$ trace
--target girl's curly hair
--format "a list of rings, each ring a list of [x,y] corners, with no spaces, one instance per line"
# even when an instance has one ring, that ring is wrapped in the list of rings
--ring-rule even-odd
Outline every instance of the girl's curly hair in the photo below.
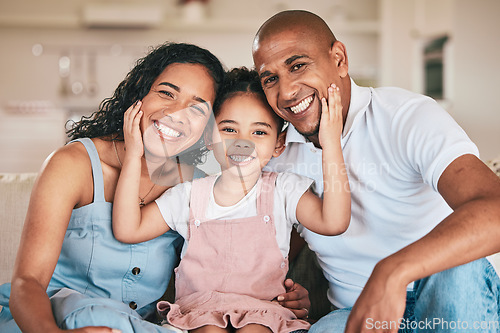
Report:
[[[226,73],[223,83],[220,88],[213,108],[215,118],[220,112],[221,108],[225,101],[240,93],[250,93],[261,99],[266,106],[268,103],[266,97],[261,85],[257,71],[249,69],[245,67],[238,68],[234,68]],[[271,106],[268,107],[276,123],[278,130],[279,128],[278,135],[285,124],[284,120],[274,113]]]
[[[123,116],[126,110],[135,102],[144,98],[149,92],[152,85],[159,75],[171,64],[178,63],[199,64],[206,67],[214,82],[214,88],[216,92],[224,79],[224,69],[217,57],[207,50],[191,44],[181,43],[165,43],[154,48],[144,57],[138,60],[135,66],[117,87],[112,97],[105,99],[100,103],[98,111],[89,116],[84,116],[77,122],[72,122],[68,124],[66,133],[71,140],[86,137],[90,138],[101,137],[109,137],[118,140],[123,140]],[[187,152],[180,155],[182,162],[194,165],[202,163],[207,152],[203,137]]]

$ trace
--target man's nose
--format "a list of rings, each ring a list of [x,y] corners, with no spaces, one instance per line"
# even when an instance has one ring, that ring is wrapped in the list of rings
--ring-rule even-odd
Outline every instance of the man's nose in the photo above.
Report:
[[[296,97],[298,89],[298,86],[293,78],[290,77],[285,75],[280,78],[279,86],[279,90],[280,98],[285,101],[292,100]]]

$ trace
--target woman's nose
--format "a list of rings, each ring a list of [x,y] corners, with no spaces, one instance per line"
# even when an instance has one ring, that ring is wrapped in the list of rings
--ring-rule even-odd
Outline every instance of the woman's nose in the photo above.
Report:
[[[178,123],[187,124],[189,121],[188,112],[188,108],[184,108],[178,109],[173,110],[173,108],[166,108],[163,112],[165,116],[169,116],[173,121]]]

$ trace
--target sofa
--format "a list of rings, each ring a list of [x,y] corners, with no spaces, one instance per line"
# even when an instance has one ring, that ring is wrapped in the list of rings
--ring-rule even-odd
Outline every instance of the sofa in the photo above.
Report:
[[[10,281],[16,254],[29,201],[31,190],[36,178],[37,173],[0,173],[0,284]],[[309,318],[314,321],[330,311],[330,305],[326,297],[327,282],[315,260],[315,255],[305,246],[295,260],[290,263],[289,277],[300,283],[309,291],[312,302]],[[497,159],[487,162],[488,166],[500,177],[500,155]],[[500,274],[500,253],[491,256],[494,267]],[[171,283],[164,297],[170,300],[173,296],[173,286]]]

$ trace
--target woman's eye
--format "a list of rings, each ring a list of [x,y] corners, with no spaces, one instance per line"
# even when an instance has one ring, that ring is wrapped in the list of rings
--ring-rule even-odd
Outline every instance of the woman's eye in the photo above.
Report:
[[[170,91],[162,90],[158,91],[159,93],[168,97],[173,98],[174,96]]]
[[[194,113],[201,116],[205,116],[206,114],[205,110],[202,108],[198,106],[194,105],[195,106],[191,106],[190,108],[192,111]]]

